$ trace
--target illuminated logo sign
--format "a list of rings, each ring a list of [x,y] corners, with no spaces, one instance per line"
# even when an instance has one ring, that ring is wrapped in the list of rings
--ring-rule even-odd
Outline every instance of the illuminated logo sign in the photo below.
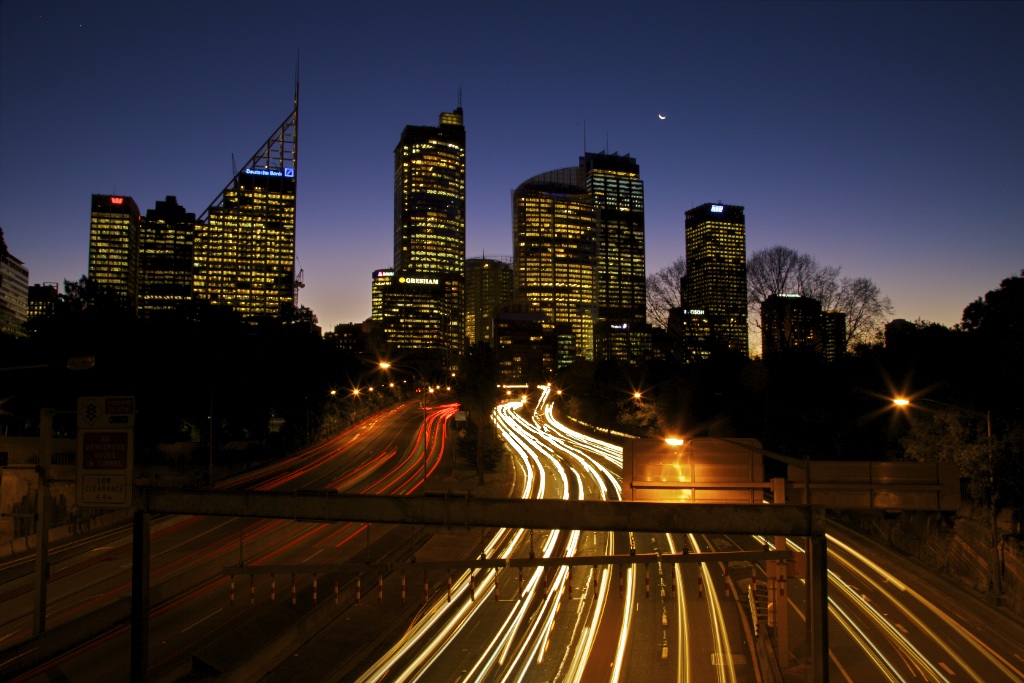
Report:
[[[394,276],[394,270],[379,270],[374,272],[374,278],[381,278],[390,277]]]
[[[614,324],[610,325],[611,329],[621,330],[628,329],[628,324],[626,323],[622,323],[624,324]]]
[[[399,281],[405,284],[436,285],[440,282],[437,278],[410,278],[402,277]]]
[[[111,197],[110,200],[112,204],[117,205],[121,205],[123,202],[123,197]]]
[[[710,210],[714,213],[722,213],[724,209],[725,208],[721,205],[712,205]]]
[[[704,312],[705,313],[703,309],[690,309],[686,312],[691,315],[704,315]]]
[[[295,168],[287,167],[283,169],[245,169],[245,173],[249,175],[293,178],[295,174]]]

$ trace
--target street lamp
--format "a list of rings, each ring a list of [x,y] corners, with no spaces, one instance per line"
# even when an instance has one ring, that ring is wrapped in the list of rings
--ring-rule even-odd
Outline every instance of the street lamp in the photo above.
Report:
[[[425,491],[427,475],[427,431],[426,408],[426,391],[422,391],[420,397],[420,403],[422,415],[423,445],[422,463],[423,473],[423,485]],[[396,368],[411,371],[418,377],[425,388],[429,386],[419,370],[411,366],[401,366],[385,361],[381,361],[378,366],[386,372],[392,368]],[[433,388],[429,388],[430,393],[433,393]]]
[[[978,416],[984,415],[986,421],[987,443],[987,449],[989,465],[990,493],[990,513],[992,530],[991,547],[991,596],[994,602],[998,604],[1002,593],[1001,568],[998,549],[999,545],[997,522],[997,509],[998,497],[995,478],[995,465],[991,416],[991,410],[983,412],[974,410],[928,398],[918,398],[914,401],[931,403]],[[900,408],[912,407],[911,400],[904,397],[897,397],[892,400],[894,405]]]

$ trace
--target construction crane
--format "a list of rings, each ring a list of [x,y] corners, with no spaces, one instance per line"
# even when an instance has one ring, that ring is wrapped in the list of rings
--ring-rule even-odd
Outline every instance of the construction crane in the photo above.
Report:
[[[299,290],[305,287],[304,278],[304,270],[300,267],[297,275],[295,276],[293,285],[294,293],[293,297],[294,299],[294,304],[297,308],[298,304]]]

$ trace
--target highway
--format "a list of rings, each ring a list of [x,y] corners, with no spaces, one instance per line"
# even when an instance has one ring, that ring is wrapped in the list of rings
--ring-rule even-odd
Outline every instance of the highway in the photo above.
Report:
[[[151,580],[154,598],[151,614],[150,669],[152,678],[171,677],[191,669],[198,653],[229,665],[233,662],[215,647],[221,635],[242,630],[266,630],[252,624],[256,611],[289,603],[293,577],[278,577],[272,607],[270,581],[265,582],[248,611],[250,582],[235,581],[235,609],[230,603],[232,578],[222,575],[222,568],[237,565],[328,563],[349,561],[377,545],[413,552],[424,536],[419,529],[376,529],[354,524],[332,525],[266,520],[259,521],[175,516],[153,521],[151,532]],[[422,488],[424,463],[430,474],[441,467],[448,423],[458,405],[434,406],[424,412],[415,402],[381,413],[345,431],[330,440],[260,470],[219,484],[261,490],[334,490],[368,493],[409,494]],[[131,529],[121,528],[55,550],[52,564],[46,625],[52,630],[122,600],[130,593]],[[28,680],[58,672],[71,680],[128,680],[128,628],[125,623],[13,679]],[[32,577],[24,568],[33,562],[32,557],[6,562],[0,571],[13,578],[1,586],[4,608],[0,621],[0,646],[5,647],[27,640],[31,632]],[[294,576],[295,594],[311,594],[313,576]],[[0,663],[0,678],[18,664],[10,658]],[[281,620],[284,624],[298,617],[294,613]],[[429,445],[427,458],[423,457],[424,440]],[[309,597],[296,611],[309,608]]]
[[[746,585],[766,579],[763,567],[744,562],[648,563],[621,570],[597,562],[573,567],[460,571],[320,576],[315,601],[313,573],[275,576],[222,575],[225,567],[396,561],[489,558],[566,557],[759,549],[776,541],[758,536],[624,534],[526,531],[521,529],[458,530],[228,519],[177,516],[153,520],[152,535],[153,602],[150,641],[150,680],[199,680],[260,663],[249,679],[269,681],[537,681],[761,681],[753,646],[757,639],[778,640],[771,628],[754,637],[747,607]],[[830,681],[1024,681],[1024,627],[1021,622],[878,544],[830,522],[828,541]],[[456,406],[438,406],[425,413],[411,403],[375,417],[308,451],[222,485],[268,490],[321,490],[420,494],[425,460],[433,488],[445,482],[444,443]],[[621,448],[565,426],[554,417],[545,387],[530,402],[507,401],[492,416],[509,449],[504,476],[494,476],[485,494],[615,500],[621,495]],[[52,629],[119,600],[129,591],[130,535],[123,527],[55,549],[47,623]],[[43,681],[63,676],[70,681],[128,680],[128,632],[124,623],[42,665],[4,680]],[[0,647],[27,641],[31,626],[31,566],[10,562],[1,566]],[[806,602],[803,581],[790,578],[786,606],[789,622],[789,665],[782,670],[786,682],[806,681]],[[281,634],[322,613],[326,615],[300,649],[269,657]],[[788,539],[789,548],[802,551],[802,539]]]

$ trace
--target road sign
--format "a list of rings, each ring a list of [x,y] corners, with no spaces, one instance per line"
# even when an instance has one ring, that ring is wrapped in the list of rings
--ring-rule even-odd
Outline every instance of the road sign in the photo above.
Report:
[[[78,432],[77,503],[79,507],[102,508],[123,508],[131,506],[134,443],[132,429],[83,429]]]
[[[135,405],[135,396],[100,396],[98,397],[80,397],[78,401],[78,424],[80,429],[99,429],[112,427],[121,428],[134,427]]]
[[[696,438],[677,444],[658,439],[633,439],[623,448],[623,495],[626,500],[701,503],[762,503],[764,487],[761,443],[755,439],[734,439]]]

